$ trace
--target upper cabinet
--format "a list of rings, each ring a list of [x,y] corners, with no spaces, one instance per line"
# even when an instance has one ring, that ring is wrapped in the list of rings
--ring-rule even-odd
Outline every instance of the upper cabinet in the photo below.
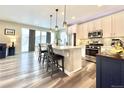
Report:
[[[81,25],[78,25],[77,38],[79,39],[83,39],[83,24],[79,24]]]
[[[82,27],[83,29],[83,37],[84,39],[88,39],[88,23],[84,23]]]
[[[112,14],[112,15],[101,18],[88,22],[80,24],[78,28],[78,34],[77,37],[78,35],[80,39],[87,39],[88,37],[88,33],[91,32],[102,29],[103,31],[103,38],[110,37],[120,37],[124,36],[124,10],[123,12],[115,13],[117,14]]]
[[[93,32],[95,30],[94,25],[94,21],[89,21],[91,22],[87,22],[87,28],[88,32]]]
[[[88,29],[88,24],[86,23],[82,23],[84,24],[81,24],[78,26],[78,30],[77,35],[78,39],[87,39],[88,37],[88,31],[87,27]]]
[[[111,16],[108,16],[101,18],[101,27],[103,31],[103,37],[111,37],[112,35],[112,31],[111,27],[112,29],[111,25],[112,19],[111,21]]]
[[[112,28],[113,36],[116,37],[124,36],[124,12],[122,12],[112,15]]]
[[[101,17],[100,19],[94,20],[94,31],[102,29],[102,22]]]
[[[88,22],[88,31],[91,32],[102,29],[102,25],[101,27],[102,23],[101,25],[102,20],[101,19],[98,19]]]

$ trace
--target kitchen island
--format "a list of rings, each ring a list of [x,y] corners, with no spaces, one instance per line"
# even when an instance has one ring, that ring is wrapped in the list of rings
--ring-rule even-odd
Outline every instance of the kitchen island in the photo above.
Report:
[[[82,57],[81,50],[82,46],[53,46],[53,49],[55,53],[60,55],[64,56],[64,66],[65,72],[67,75],[71,75],[75,72],[81,69],[82,67],[82,63],[81,59]]]
[[[96,57],[96,87],[99,88],[120,88],[124,87],[124,55],[120,55],[120,56],[116,54],[100,53],[102,54],[98,54]]]

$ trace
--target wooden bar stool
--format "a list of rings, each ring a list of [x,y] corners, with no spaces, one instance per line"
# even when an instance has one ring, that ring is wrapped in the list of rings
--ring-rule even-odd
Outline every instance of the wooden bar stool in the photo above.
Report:
[[[39,53],[38,60],[40,64],[41,62],[42,57],[43,59],[42,64],[44,64],[44,59],[45,61],[46,57],[45,53],[47,53],[47,50],[42,50],[41,45],[40,43],[39,45]]]
[[[54,53],[53,50],[52,45],[48,45],[47,48],[48,51],[47,56],[47,72],[49,67],[50,68],[52,69],[51,73],[51,77],[53,75],[54,71],[58,69],[62,69],[63,73],[64,71],[64,56],[59,55]],[[61,62],[61,65],[58,63]],[[61,61],[60,62],[60,60],[61,60]]]

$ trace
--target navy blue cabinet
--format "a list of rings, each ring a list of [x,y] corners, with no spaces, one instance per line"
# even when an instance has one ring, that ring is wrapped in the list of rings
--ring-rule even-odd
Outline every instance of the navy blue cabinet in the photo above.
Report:
[[[0,58],[5,58],[6,56],[6,44],[1,44],[0,42]]]
[[[96,70],[97,70],[96,73],[96,87],[99,88],[115,88],[124,87],[124,79],[123,81],[124,77],[124,60],[115,59],[108,57],[101,56],[97,56],[96,59],[96,63],[97,61]]]
[[[8,56],[16,55],[15,54],[15,47],[9,47],[8,50]]]
[[[101,58],[97,56],[96,59],[96,87],[99,88],[101,87]]]
[[[124,85],[124,63],[122,63],[121,68],[121,73],[122,85]]]

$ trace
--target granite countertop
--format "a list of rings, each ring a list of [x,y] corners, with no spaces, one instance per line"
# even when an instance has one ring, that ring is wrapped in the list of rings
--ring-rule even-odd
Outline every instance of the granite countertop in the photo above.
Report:
[[[118,60],[124,60],[124,54],[121,55],[108,53],[103,52],[96,55],[99,56],[100,56],[112,58]]]

